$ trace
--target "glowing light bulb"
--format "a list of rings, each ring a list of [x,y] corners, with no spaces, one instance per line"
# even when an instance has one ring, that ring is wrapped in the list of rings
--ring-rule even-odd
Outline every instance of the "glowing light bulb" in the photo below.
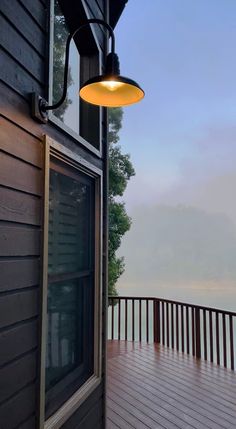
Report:
[[[108,90],[113,91],[117,90],[118,89],[122,86],[124,85],[124,84],[120,82],[114,81],[108,80],[110,81],[105,81],[101,82],[101,85],[107,88]]]

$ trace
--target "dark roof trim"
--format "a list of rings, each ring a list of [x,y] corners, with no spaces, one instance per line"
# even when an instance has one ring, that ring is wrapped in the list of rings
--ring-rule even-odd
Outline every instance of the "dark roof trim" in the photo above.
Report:
[[[125,7],[128,0],[110,0],[109,5],[109,23],[113,29],[114,29]]]
[[[70,33],[74,33],[75,29],[84,24],[87,20],[87,16],[85,10],[81,1],[67,0],[59,0],[59,2],[62,12],[65,17],[66,22]],[[97,50],[96,43],[95,45],[93,35],[89,27],[82,30],[81,29],[83,37],[79,35],[75,36],[75,40],[78,48],[81,55],[85,55],[95,53],[96,55]]]

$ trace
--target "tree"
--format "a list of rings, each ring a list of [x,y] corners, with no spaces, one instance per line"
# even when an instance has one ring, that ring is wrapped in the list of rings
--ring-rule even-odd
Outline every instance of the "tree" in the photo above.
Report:
[[[122,154],[120,145],[118,145],[119,139],[119,134],[122,124],[123,112],[121,108],[109,109],[108,115],[109,119],[109,131],[108,135],[109,151],[109,233],[108,272],[108,287],[109,295],[117,295],[116,284],[118,279],[124,271],[125,267],[124,258],[116,256],[116,252],[121,244],[121,239],[126,232],[131,228],[131,219],[127,214],[124,202],[117,201],[117,197],[122,197],[127,186],[127,184],[131,177],[135,175],[135,171],[131,162],[129,154]]]

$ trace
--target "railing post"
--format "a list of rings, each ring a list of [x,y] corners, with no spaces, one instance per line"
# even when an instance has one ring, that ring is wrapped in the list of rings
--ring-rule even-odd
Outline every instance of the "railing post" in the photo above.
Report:
[[[153,304],[153,312],[154,312],[153,316],[153,320],[154,326],[153,325],[154,339],[154,343],[160,343],[160,301],[154,299]]]
[[[201,358],[201,335],[200,318],[200,310],[199,308],[195,308],[195,330],[196,348],[196,356],[197,358]]]

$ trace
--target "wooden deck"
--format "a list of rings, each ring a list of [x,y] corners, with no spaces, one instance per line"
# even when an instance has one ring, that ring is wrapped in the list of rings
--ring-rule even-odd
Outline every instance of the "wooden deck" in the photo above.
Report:
[[[149,428],[154,429],[161,428],[172,429],[176,428],[217,429],[221,428],[228,429],[236,429],[236,373],[202,360],[198,360],[191,356],[167,348],[160,345],[135,343],[124,341],[108,341],[108,379],[107,402],[107,429]]]

